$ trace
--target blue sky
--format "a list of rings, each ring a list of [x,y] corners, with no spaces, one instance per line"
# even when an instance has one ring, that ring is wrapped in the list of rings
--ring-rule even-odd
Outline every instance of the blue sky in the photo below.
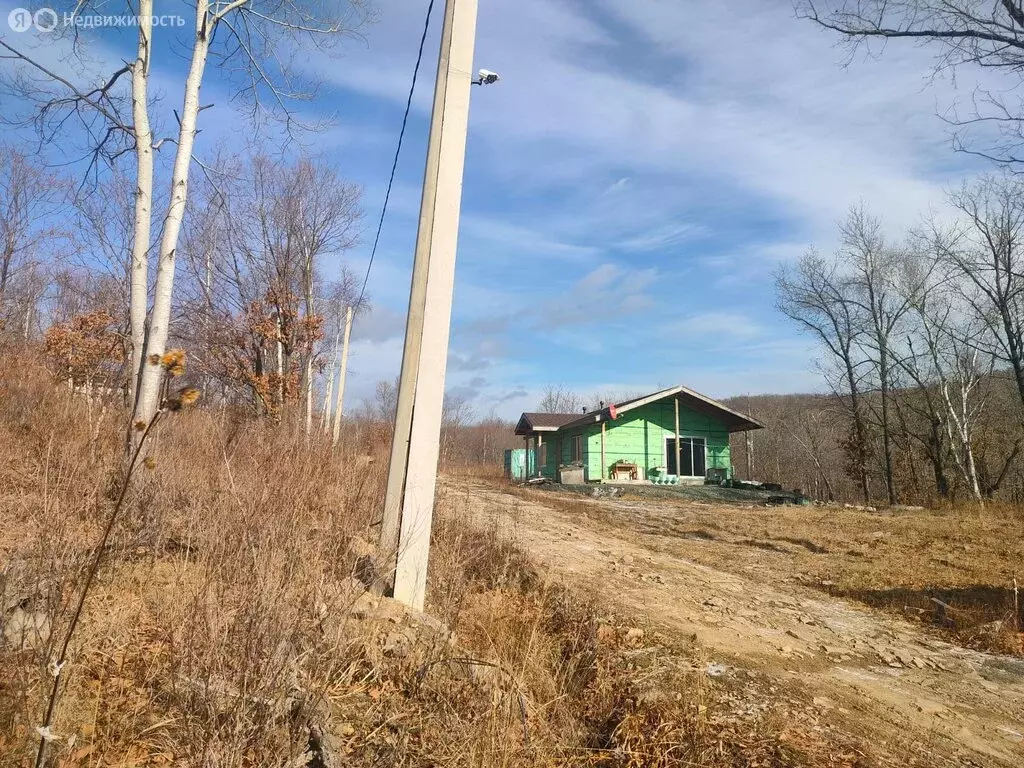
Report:
[[[449,367],[449,388],[470,397],[477,413],[512,417],[535,406],[545,384],[561,384],[587,394],[646,391],[678,382],[711,395],[821,390],[813,348],[774,309],[771,273],[812,246],[832,250],[837,219],[863,200],[895,235],[941,204],[944,189],[980,168],[951,149],[947,128],[936,115],[968,97],[976,81],[965,71],[955,80],[930,78],[931,50],[893,45],[881,57],[848,57],[832,35],[794,17],[790,0],[691,0],[480,0],[476,65],[501,73],[500,84],[473,90]],[[302,66],[324,82],[317,99],[300,107],[307,117],[333,115],[334,125],[310,144],[365,190],[366,230],[362,243],[343,258],[357,272],[365,268],[418,43],[426,0],[378,1],[376,20],[332,58],[306,57]],[[394,377],[399,366],[441,8],[439,1],[389,214],[368,287],[376,309],[355,326],[350,387],[355,399],[370,394],[377,379]],[[229,106],[230,86],[212,71],[203,98],[219,105],[203,113],[199,152],[239,140],[245,120]],[[156,83],[165,89],[165,111],[180,100],[180,61],[158,58]],[[126,39],[108,34],[96,42],[111,57]]]

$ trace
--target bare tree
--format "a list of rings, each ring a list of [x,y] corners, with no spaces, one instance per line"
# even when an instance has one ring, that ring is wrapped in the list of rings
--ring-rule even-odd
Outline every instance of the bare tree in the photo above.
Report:
[[[933,45],[937,52],[935,72],[967,65],[1002,71],[1010,81],[1009,92],[1024,81],[1024,4],[1018,0],[796,0],[797,13],[825,28],[842,34],[853,50],[874,40],[904,39]],[[954,135],[954,146],[1002,162],[1017,163],[1024,158],[1019,152],[1024,140],[1024,103],[1015,97],[1011,102],[1000,93],[979,89],[974,94],[970,113],[962,117],[954,115],[949,121],[957,130],[980,126],[994,129],[996,139],[982,149],[968,150],[959,133]]]
[[[1024,231],[1024,185],[1013,175],[1004,175],[977,180],[950,196],[959,219],[943,228],[934,223],[897,248],[886,243],[878,221],[856,208],[842,225],[842,245],[834,261],[827,262],[813,253],[778,274],[779,309],[815,335],[829,353],[839,374],[826,375],[836,395],[848,403],[855,436],[846,454],[865,460],[877,438],[869,438],[868,427],[879,430],[880,466],[890,504],[897,500],[899,487],[922,496],[917,447],[928,457],[939,496],[953,495],[961,487],[978,502],[994,493],[1007,478],[1024,445],[1020,432],[1024,417],[1024,266],[1019,255]],[[803,430],[790,429],[793,438],[811,452],[832,440],[821,437],[818,427],[805,422]],[[1018,404],[996,415],[992,403],[1012,391]],[[868,498],[867,471],[860,470],[862,496]],[[764,446],[769,456],[783,449],[769,442]]]
[[[442,416],[441,455],[441,462],[450,461],[456,450],[456,444],[459,437],[465,429],[473,420],[474,414],[470,401],[462,394],[446,392],[443,399]]]
[[[322,410],[321,423],[322,432],[332,434],[332,443],[336,444],[340,438],[341,421],[344,403],[344,396],[348,367],[348,345],[354,319],[370,309],[370,297],[363,291],[358,275],[342,267],[340,277],[332,283],[325,305],[328,327],[335,327],[335,335],[325,378],[325,393]]]
[[[290,164],[258,155],[247,163],[236,158],[222,158],[218,172],[224,183],[201,183],[189,209],[182,244],[186,272],[179,334],[186,334],[198,348],[197,361],[204,375],[228,388],[241,384],[247,388],[258,411],[278,415],[286,402],[299,402],[307,429],[312,423],[314,378],[325,356],[321,343],[324,335],[324,310],[334,306],[324,295],[324,272],[335,271],[342,275],[343,292],[354,303],[355,278],[339,263],[358,235],[360,189],[344,180],[323,163],[305,158]]]
[[[364,399],[361,406],[361,418],[385,425],[393,426],[396,417],[397,409],[398,383],[397,377],[395,381],[380,380],[376,383],[373,399]]]
[[[130,306],[132,270],[131,250],[133,245],[135,196],[127,179],[115,169],[89,193],[74,195],[74,233],[72,237],[72,273],[80,290],[95,291],[91,312],[101,308],[113,316],[119,334],[126,344],[122,356],[124,371],[134,370],[129,358],[133,345],[131,338],[131,310]],[[123,388],[129,408],[133,402],[134,376],[126,375]]]
[[[948,449],[945,407],[940,394],[936,389],[928,356],[922,353],[913,339],[908,335],[905,352],[897,358],[900,373],[906,378],[900,378],[898,391],[894,401],[900,427],[907,442],[915,441],[928,459],[937,495],[943,498],[950,496],[951,486],[947,470]]]
[[[868,214],[862,206],[852,210],[840,228],[843,246],[842,253],[850,275],[844,300],[853,305],[856,314],[866,326],[865,331],[857,335],[857,343],[874,372],[879,394],[879,424],[881,428],[883,448],[883,470],[888,502],[893,505],[898,501],[894,477],[892,407],[891,391],[893,382],[893,339],[909,309],[909,299],[901,294],[896,285],[896,268],[906,255],[886,245],[880,221]]]
[[[562,385],[548,385],[545,389],[542,397],[538,405],[538,411],[552,413],[569,413],[581,411],[585,403],[584,397]]]
[[[256,0],[200,0],[196,3],[180,110],[176,110],[177,129],[172,135],[155,139],[150,118],[152,105],[148,89],[152,63],[154,0],[125,4],[125,13],[136,18],[136,56],[132,61],[118,65],[96,85],[85,85],[90,68],[85,66],[77,25],[71,25],[71,59],[63,64],[67,71],[57,71],[31,48],[15,47],[0,38],[4,57],[14,60],[15,72],[7,81],[8,89],[37,106],[24,120],[36,128],[43,142],[51,142],[72,123],[89,142],[90,170],[132,151],[136,154],[131,309],[132,360],[138,371],[133,422],[148,423],[158,409],[161,379],[159,361],[169,338],[176,257],[187,200],[194,145],[201,110],[200,91],[209,61],[236,78],[238,97],[249,104],[253,118],[279,117],[289,130],[298,124],[288,107],[289,100],[307,93],[289,59],[299,50],[322,49],[366,19],[361,0],[332,4],[287,0],[269,4]],[[166,142],[175,146],[157,256],[152,306],[148,306],[148,252],[153,210],[153,153]],[[76,2],[72,13],[82,15],[94,10],[94,2]],[[127,93],[121,81],[128,75]],[[103,5],[104,14],[114,9]]]
[[[848,278],[841,273],[839,259],[828,261],[812,250],[801,258],[795,265],[781,268],[776,274],[777,307],[803,330],[812,335],[830,355],[838,375],[828,379],[833,391],[846,403],[853,431],[849,452],[853,469],[859,481],[861,494],[865,502],[870,500],[868,466],[868,438],[862,390],[863,375],[861,371],[864,361],[859,350],[865,330],[859,306],[849,299],[850,290]]]
[[[43,260],[43,250],[52,249],[60,234],[50,223],[58,205],[64,199],[63,180],[40,168],[38,164],[11,146],[0,146],[0,322],[23,328],[27,337],[31,324],[31,318],[41,293],[40,266]]]
[[[985,406],[985,399],[979,391],[980,385],[992,372],[992,356],[982,353],[972,342],[985,332],[977,317],[966,310],[959,298],[955,283],[939,269],[941,261],[935,248],[927,254],[918,254],[909,262],[904,274],[903,291],[909,304],[911,324],[907,331],[906,353],[899,358],[899,365],[913,380],[926,406],[932,429],[928,445],[932,449],[940,495],[944,492],[941,462],[947,444],[954,464],[972,496],[980,502],[982,497],[974,449],[974,435]]]
[[[831,433],[831,426],[828,411],[807,408],[801,411],[798,418],[789,423],[789,435],[803,450],[807,458],[811,461],[815,471],[815,486],[819,478],[823,487],[825,500],[830,502],[835,500],[836,496],[832,483],[822,461],[824,442],[835,437]],[[751,443],[747,441],[747,451],[749,452]]]
[[[967,308],[986,332],[970,339],[971,344],[1010,369],[1019,397],[1024,405],[1024,252],[1024,184],[1012,175],[987,176],[974,183],[965,185],[951,196],[952,205],[963,214],[963,222],[951,233],[935,240],[940,256],[952,271]]]
[[[288,224],[288,245],[297,251],[301,286],[305,315],[311,317],[317,316],[318,271],[323,260],[329,256],[336,258],[355,244],[359,232],[361,189],[340,179],[337,174],[321,161],[305,159],[297,164],[283,191],[282,212]],[[312,432],[314,359],[317,351],[312,344],[303,349],[301,392],[305,410],[304,421],[307,434]],[[350,276],[341,284],[355,286]],[[354,306],[357,297],[352,297],[350,306]]]

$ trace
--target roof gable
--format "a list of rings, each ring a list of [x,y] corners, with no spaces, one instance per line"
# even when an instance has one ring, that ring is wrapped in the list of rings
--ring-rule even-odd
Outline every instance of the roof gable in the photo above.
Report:
[[[577,413],[560,413],[529,412],[523,413],[515,428],[515,435],[526,435],[535,432],[555,432],[561,427],[577,419],[581,415]]]
[[[516,429],[516,434],[528,434],[534,431],[555,431],[611,420],[611,411],[613,407],[617,416],[637,408],[666,399],[678,397],[681,403],[694,410],[710,416],[722,422],[729,432],[754,430],[765,428],[762,423],[721,403],[681,385],[678,385],[643,396],[624,401],[602,409],[583,414],[546,414],[524,413]],[[543,422],[546,426],[529,426],[535,423],[532,419],[538,417],[549,417]]]

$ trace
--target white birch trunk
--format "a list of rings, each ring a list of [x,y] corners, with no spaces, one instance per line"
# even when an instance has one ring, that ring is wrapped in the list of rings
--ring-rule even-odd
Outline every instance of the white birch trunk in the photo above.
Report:
[[[332,359],[325,386],[325,394],[321,410],[319,430],[325,433],[329,432],[330,420],[330,406],[332,401],[335,379],[335,361]]]
[[[331,405],[333,396],[335,381],[337,361],[341,341],[342,329],[342,323],[340,317],[328,373],[321,416],[321,430],[325,433],[330,432],[331,420]]]
[[[967,472],[967,478],[974,496],[979,503],[983,503],[983,497],[980,486],[972,443],[973,430],[972,425],[972,416],[969,404],[969,389],[965,388],[961,390],[962,426],[961,432]]]
[[[185,85],[176,152],[172,173],[170,197],[158,254],[157,273],[153,306],[150,318],[145,354],[161,356],[165,353],[169,329],[177,244],[185,211],[190,167],[200,105],[199,95],[215,21],[210,14],[207,0],[197,0],[196,25],[193,53]],[[159,407],[162,378],[162,370],[159,364],[150,364],[144,359],[135,409],[132,421],[150,422]],[[136,429],[132,434],[141,434]]]
[[[340,438],[340,432],[344,393],[351,332],[353,311],[350,305],[346,310],[345,324],[340,369],[333,422],[332,445],[336,445]]]
[[[313,410],[313,363],[314,347],[312,342],[307,340],[305,353],[306,357],[304,373],[305,427],[305,432],[308,438],[312,432]],[[311,248],[306,248],[304,259],[304,293],[306,318],[307,323],[311,322],[315,312],[315,307],[313,293],[313,257]],[[300,227],[302,226],[300,205]]]
[[[279,309],[276,314],[276,319],[277,339],[275,343],[276,351],[277,396],[279,408],[283,411],[285,402],[285,388],[284,375],[285,371],[284,350],[284,346],[281,340],[283,334],[282,321]]]
[[[148,252],[151,234],[153,187],[153,141],[148,112],[148,83],[151,55],[153,0],[140,0],[138,22],[139,26],[137,56],[132,68],[132,110],[135,133],[137,172],[134,206],[133,238],[129,269],[129,312],[131,352],[128,385],[129,402],[134,406],[136,402],[136,395],[143,369],[146,340],[146,319],[148,307]]]
[[[981,504],[983,499],[978,478],[975,459],[971,442],[972,428],[971,424],[972,416],[969,404],[969,396],[974,384],[966,381],[958,381],[958,403],[954,404],[950,394],[948,381],[942,380],[941,389],[949,418],[947,422],[947,434],[953,446],[952,454],[958,469],[970,488],[973,498]]]
[[[312,385],[313,375],[313,365],[312,354],[308,354],[305,369],[305,401],[304,405],[305,411],[305,433],[307,437],[312,434],[313,406],[313,389]]]

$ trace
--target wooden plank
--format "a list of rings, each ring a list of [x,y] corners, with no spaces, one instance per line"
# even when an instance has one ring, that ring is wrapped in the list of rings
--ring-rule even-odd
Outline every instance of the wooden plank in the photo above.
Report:
[[[606,423],[602,421],[601,426],[601,471],[600,475],[603,482],[606,478],[607,473],[606,452]]]
[[[682,477],[680,462],[681,458],[680,435],[680,405],[678,395],[674,399],[674,423],[675,455],[676,471],[675,473],[677,477]]]

